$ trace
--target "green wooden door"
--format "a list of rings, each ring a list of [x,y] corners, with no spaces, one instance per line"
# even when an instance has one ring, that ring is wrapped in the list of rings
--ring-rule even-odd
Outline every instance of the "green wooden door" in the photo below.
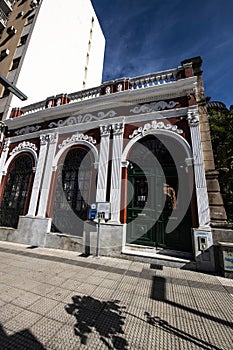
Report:
[[[128,197],[130,200],[127,210],[128,225],[127,242],[142,245],[164,247],[164,232],[163,207],[163,177],[159,174],[153,171],[153,169],[148,169],[147,174],[143,173],[141,169],[135,166],[129,170],[128,179],[132,186],[128,186]],[[159,218],[156,223],[155,218]]]
[[[142,139],[141,143],[145,148],[138,148],[135,144],[129,156],[135,160],[130,163],[128,170],[128,180],[129,182],[127,194],[128,198],[127,215],[127,227],[126,242],[129,243],[155,247],[159,247],[190,252],[192,250],[191,233],[191,221],[190,208],[186,208],[182,220],[179,216],[179,210],[183,204],[182,196],[186,196],[188,188],[182,187],[182,183],[179,184],[176,165],[166,147],[172,140],[167,139],[163,142],[154,137]],[[182,149],[172,143],[171,147],[175,147],[179,153],[181,161],[178,165],[182,164],[182,158],[185,164],[185,154],[182,156]],[[174,223],[172,232],[167,233],[166,228],[168,221]],[[154,157],[158,160],[160,165],[156,166],[150,159]],[[181,191],[181,201],[177,203],[178,190]]]

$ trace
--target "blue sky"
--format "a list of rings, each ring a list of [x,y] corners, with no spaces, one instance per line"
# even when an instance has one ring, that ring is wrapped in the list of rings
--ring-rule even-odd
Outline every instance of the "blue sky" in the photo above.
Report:
[[[105,62],[104,66],[103,81],[124,77],[131,77],[177,67],[182,60],[200,55],[203,60],[203,77],[206,96],[210,96],[212,101],[216,100],[224,102],[229,107],[233,102],[233,0],[92,0],[92,2],[104,33],[106,40]]]

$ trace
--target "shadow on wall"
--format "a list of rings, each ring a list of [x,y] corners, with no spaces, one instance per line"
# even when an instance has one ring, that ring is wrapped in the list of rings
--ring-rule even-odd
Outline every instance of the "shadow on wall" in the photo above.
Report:
[[[16,333],[12,335],[7,335],[2,326],[0,325],[0,349],[15,350],[23,347],[25,350],[30,349],[42,350],[46,350],[46,349],[36,338],[30,331],[26,329]]]
[[[119,301],[116,300],[112,301],[100,301],[89,296],[72,296],[73,304],[68,304],[65,308],[67,312],[75,317],[77,322],[74,327],[75,334],[80,337],[81,343],[88,346],[88,337],[94,331],[98,333],[100,339],[107,348],[112,349],[126,350],[128,343],[123,337],[124,333],[123,328],[125,318],[121,315],[123,307],[118,305]]]

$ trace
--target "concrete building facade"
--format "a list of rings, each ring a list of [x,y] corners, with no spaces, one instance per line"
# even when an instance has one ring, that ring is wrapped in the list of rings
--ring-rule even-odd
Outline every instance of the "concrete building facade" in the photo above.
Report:
[[[104,255],[144,257],[168,264],[174,263],[202,270],[215,271],[216,263],[214,252],[218,239],[233,233],[226,230],[227,220],[215,172],[202,78],[200,56],[183,62],[177,68],[133,78],[124,78],[102,84],[98,87],[77,92],[48,98],[35,104],[12,110],[10,119],[6,120],[8,133],[1,151],[0,164],[1,197],[0,218],[0,239],[34,245],[72,250],[88,254],[95,254],[97,242],[97,222],[91,220],[90,213],[97,203],[111,203],[111,217],[100,221],[100,253]]]
[[[0,73],[29,97],[26,102],[21,101],[0,85],[0,111],[2,119],[6,119],[11,105],[21,107],[42,100],[49,96],[56,95],[62,91],[71,92],[97,86],[101,84],[105,46],[105,39],[90,0],[70,0],[66,2],[62,0],[9,1],[1,0],[0,9],[8,3],[9,11],[3,16],[3,10],[0,12],[6,21],[2,24]]]

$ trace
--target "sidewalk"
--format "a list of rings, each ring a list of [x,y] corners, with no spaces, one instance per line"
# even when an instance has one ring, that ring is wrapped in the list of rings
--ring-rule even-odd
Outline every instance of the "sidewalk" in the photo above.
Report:
[[[0,242],[0,349],[5,350],[43,350],[105,349],[160,350],[194,349],[233,350],[233,334],[232,330],[233,320],[233,280],[197,272],[146,264],[120,259],[103,257],[99,259],[92,257],[81,257],[79,253],[38,248],[4,242]]]

